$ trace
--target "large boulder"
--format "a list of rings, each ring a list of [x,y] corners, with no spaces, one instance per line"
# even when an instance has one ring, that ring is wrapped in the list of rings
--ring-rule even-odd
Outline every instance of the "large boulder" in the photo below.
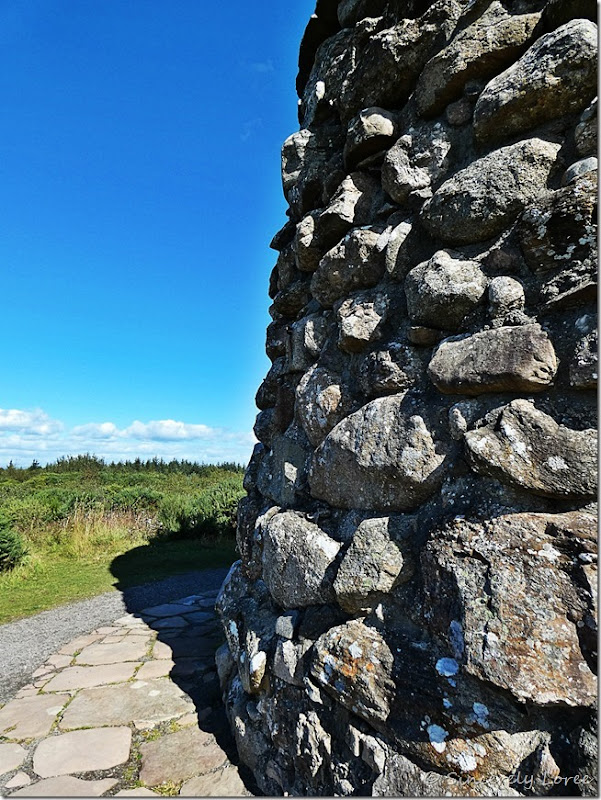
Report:
[[[364,109],[349,123],[344,151],[344,161],[347,168],[352,168],[364,159],[386,149],[394,139],[397,128],[397,123],[395,117],[384,109],[376,107]]]
[[[435,253],[429,261],[421,263],[409,272],[404,285],[409,315],[413,323],[450,331],[460,329],[465,316],[477,306],[482,299],[486,290],[487,279],[476,262],[454,257],[448,251],[440,250]]]
[[[550,416],[539,410],[529,401],[520,399],[513,401],[500,411],[496,420],[464,434],[469,459],[477,471],[544,497],[572,499],[593,499],[597,490],[597,431],[592,429],[575,430],[559,424]]]
[[[449,651],[453,650],[452,638],[462,635],[456,656],[461,669],[512,694],[520,701],[546,706],[590,706],[596,699],[596,679],[582,650],[582,632],[587,626],[593,599],[583,583],[572,579],[573,569],[580,570],[584,564],[579,555],[587,556],[594,548],[596,524],[592,514],[572,512],[565,514],[508,514],[484,522],[458,520],[433,535],[422,557],[427,601],[425,612],[434,620],[434,627],[449,643]],[[476,710],[483,717],[489,717],[490,711],[484,706]],[[461,624],[450,619],[451,612]]]
[[[352,540],[342,560],[333,585],[337,601],[346,612],[353,613],[370,610],[376,603],[398,583],[408,580],[413,575],[413,567],[411,555],[404,540],[415,532],[414,519],[400,516],[382,516],[363,519],[354,532]]]
[[[424,502],[440,485],[444,476],[446,455],[434,439],[424,418],[409,396],[403,394],[375,399],[342,421],[334,428],[314,454],[309,478],[312,495],[340,508],[356,508],[380,510],[409,510]]]
[[[353,230],[337,245],[325,254],[311,280],[311,290],[314,297],[324,308],[329,308],[340,298],[355,290],[376,286],[383,274],[385,269],[383,252],[386,242],[382,240],[379,231],[359,228]]]
[[[423,116],[434,116],[441,112],[447,104],[459,98],[466,83],[471,80],[489,77],[515,61],[521,54],[531,38],[540,15],[536,13],[522,14],[513,14],[507,11],[499,1],[495,0],[478,19],[455,36],[450,43],[428,62],[421,73],[416,90],[417,108]]]
[[[439,345],[428,367],[428,374],[435,385],[442,393],[476,395],[488,392],[521,391],[542,391],[551,384],[557,369],[557,361],[552,343],[538,324],[511,327],[499,327],[462,338],[445,340]]]
[[[314,366],[305,373],[296,390],[296,412],[309,440],[313,446],[318,446],[326,436],[350,411],[348,394],[339,377],[327,369],[319,366]]]
[[[532,138],[499,149],[475,161],[442,184],[431,199],[424,204],[421,216],[422,223],[432,235],[450,243],[463,244],[483,241],[496,235],[517,218],[523,209],[538,198],[546,189],[548,179],[560,149],[560,145],[537,138]]]
[[[382,186],[394,201],[402,205],[407,203],[413,194],[419,200],[431,195],[430,187],[437,184],[448,173],[452,144],[448,127],[439,121],[409,128],[386,154],[382,168]]]
[[[394,694],[394,684],[391,678],[393,656],[386,642],[378,631],[363,624],[359,621],[352,620],[347,623],[333,628],[319,638],[315,645],[311,673],[316,682],[344,706],[367,721],[386,720],[390,711],[390,704]]]
[[[334,540],[317,525],[309,521],[299,512],[286,511],[271,517],[263,527],[263,579],[276,603],[283,608],[297,608],[325,603],[335,599],[332,585],[333,573],[333,565],[341,545]]]
[[[500,139],[526,131],[555,117],[559,108],[564,115],[582,110],[595,95],[597,82],[597,26],[589,20],[576,19],[539,38],[517,63],[489,82],[477,101],[474,112],[474,130],[479,139]]]
[[[389,300],[387,294],[380,292],[364,292],[355,295],[337,304],[336,313],[339,330],[338,344],[339,348],[349,353],[363,351],[369,343],[382,337],[382,329],[386,320],[389,306]]]

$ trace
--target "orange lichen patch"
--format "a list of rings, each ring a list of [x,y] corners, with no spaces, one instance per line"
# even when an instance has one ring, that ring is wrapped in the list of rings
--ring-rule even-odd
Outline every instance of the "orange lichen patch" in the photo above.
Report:
[[[333,628],[321,637],[316,644],[316,655],[311,667],[312,674],[325,689],[339,698],[347,708],[368,720],[374,718],[385,720],[390,712],[390,701],[394,693],[395,687],[391,677],[393,657],[387,644],[378,631],[368,627],[355,619],[343,625]]]

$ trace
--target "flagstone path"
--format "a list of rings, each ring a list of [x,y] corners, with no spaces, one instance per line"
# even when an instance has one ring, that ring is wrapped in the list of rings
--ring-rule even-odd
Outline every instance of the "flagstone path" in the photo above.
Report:
[[[184,797],[253,796],[251,777],[244,774],[249,790],[235,764],[236,755],[222,708],[214,655],[223,638],[214,611],[215,591],[190,596],[122,616],[109,625],[101,626],[63,646],[33,673],[32,680],[0,709],[0,796],[74,797],[179,795]]]

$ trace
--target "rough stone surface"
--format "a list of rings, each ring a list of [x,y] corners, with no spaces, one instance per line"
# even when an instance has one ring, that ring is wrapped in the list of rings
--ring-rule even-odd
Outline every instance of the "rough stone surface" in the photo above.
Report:
[[[485,523],[458,521],[428,546],[424,555],[426,567],[426,587],[432,611],[444,600],[448,608],[458,608],[461,623],[464,652],[460,660],[468,672],[507,690],[522,702],[528,700],[540,705],[553,704],[583,707],[595,702],[596,680],[580,647],[578,621],[582,628],[592,600],[571,579],[573,552],[582,552],[578,532],[594,538],[594,518],[572,513],[563,515],[523,514],[502,516]],[[482,717],[489,713],[481,710]]]
[[[453,38],[450,44],[428,62],[421,74],[418,83],[418,109],[423,116],[436,115],[449,103],[460,96],[466,83],[473,78],[481,79],[498,71],[500,67],[511,63],[519,56],[530,39],[539,18],[538,14],[510,14],[501,3],[495,1],[488,7],[483,15]]]
[[[521,251],[528,266],[538,277],[538,290],[541,301],[555,306],[562,305],[575,306],[580,298],[585,300],[595,297],[597,278],[597,199],[597,179],[595,174],[585,173],[574,180],[571,184],[551,193],[546,194],[526,209],[519,222],[518,229]]]
[[[142,761],[139,779],[151,787],[168,782],[178,782],[212,770],[224,764],[226,757],[223,751],[217,744],[213,736],[198,729],[192,731],[186,730],[179,731],[154,742],[148,742],[140,746]]]
[[[316,300],[325,308],[331,307],[336,300],[354,290],[374,286],[382,276],[384,271],[384,260],[382,250],[381,236],[377,231],[359,228],[354,230],[343,239],[341,243],[325,254],[311,280],[311,290]]]
[[[446,340],[439,345],[428,367],[428,374],[438,389],[443,393],[477,395],[487,392],[522,392],[543,391],[552,381],[557,369],[557,362],[554,349],[546,333],[537,324],[512,327],[503,327],[481,332],[465,338]]]
[[[364,159],[386,148],[394,137],[396,129],[396,121],[393,115],[381,108],[373,107],[362,110],[349,124],[344,150],[344,160],[347,167],[356,165]]]
[[[514,220],[525,207],[543,193],[560,147],[554,143],[534,138],[501,148],[473,162],[444,183],[423,207],[421,216],[422,222],[431,234],[451,243],[464,244],[486,240],[500,233]]]
[[[501,410],[496,421],[467,433],[465,439],[469,454],[478,470],[517,485],[535,493],[550,497],[595,498],[597,487],[597,442],[596,431],[592,429],[579,431],[557,424],[552,417],[536,409],[532,402],[524,400],[515,400]]]
[[[165,679],[157,679],[150,681],[136,681],[120,685],[85,689],[77,695],[66,710],[60,723],[61,730],[77,728],[83,725],[121,725],[133,721],[140,724],[147,723],[150,728],[154,723],[178,717],[191,709],[182,692],[176,685]]]
[[[381,595],[388,593],[398,582],[408,580],[413,571],[411,561],[404,557],[402,539],[408,534],[401,518],[387,517],[367,518],[359,524],[339,568],[333,585],[337,601],[344,610],[351,613],[371,609],[378,601]]]
[[[328,601],[334,597],[331,585],[326,579],[326,575],[337,555],[341,545],[332,539],[315,524],[292,511],[274,515],[264,527],[263,577],[268,588],[274,599],[283,608],[301,607]]]
[[[339,329],[338,344],[339,348],[349,353],[360,352],[371,342],[381,338],[381,331],[386,319],[388,308],[388,297],[382,293],[360,293],[344,301],[336,308],[336,315]]]
[[[101,796],[114,787],[117,781],[109,778],[98,780],[84,780],[71,776],[60,776],[46,779],[12,793],[12,796],[24,796],[48,798],[53,797],[92,797]]]
[[[382,186],[394,201],[402,205],[406,204],[412,196],[423,199],[431,194],[430,186],[444,176],[449,166],[449,157],[452,146],[448,130],[443,123],[437,122],[432,125],[428,124],[409,129],[386,154],[382,170]]]
[[[33,769],[39,777],[46,778],[76,772],[80,773],[108,769],[128,760],[131,743],[131,730],[125,726],[100,729],[78,730],[48,738],[41,742],[35,750],[33,761]]]
[[[444,473],[445,454],[439,451],[423,417],[412,406],[411,399],[403,394],[374,400],[338,424],[315,452],[309,480],[312,495],[340,508],[357,508],[381,510],[407,510],[415,507],[428,498],[441,483]]]
[[[343,390],[340,385],[341,379],[323,367],[313,367],[306,372],[299,384],[296,391],[296,402],[297,414],[311,444],[316,445],[320,444],[333,427],[346,416],[347,411],[348,399],[344,397]]]
[[[588,20],[579,19],[571,21],[538,39],[522,58],[488,84],[478,99],[474,112],[474,127],[477,138],[500,139],[530,129],[555,117],[559,108],[563,114],[582,110],[596,93],[597,53],[597,26]]]
[[[442,250],[436,252],[430,260],[419,265],[410,271],[405,282],[405,290],[409,315],[412,321],[417,325],[430,326],[444,330],[459,330],[464,318],[481,300],[486,290],[487,280],[477,263],[455,258],[448,252]]]
[[[268,286],[273,303],[265,350],[274,363],[258,393],[257,444],[246,473],[236,532],[241,560],[231,569],[217,607],[227,644],[218,652],[217,665],[226,712],[239,755],[265,796],[597,796],[596,455],[597,314],[597,194],[596,7],[592,0],[433,0],[318,0],[301,47],[298,85],[300,130],[284,143],[282,165],[288,220],[271,245],[281,254]],[[192,791],[213,791],[203,779],[185,785]]]
[[[23,763],[27,755],[27,751],[19,745],[14,743],[0,743],[0,775],[1,775],[16,769]]]

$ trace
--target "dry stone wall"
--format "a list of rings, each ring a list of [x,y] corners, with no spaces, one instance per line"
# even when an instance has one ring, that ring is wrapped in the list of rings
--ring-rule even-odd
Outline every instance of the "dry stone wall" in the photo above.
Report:
[[[596,795],[595,493],[596,479],[596,8],[590,0],[320,0],[302,41],[298,82],[300,128],[282,146],[282,175],[290,218],[271,243],[279,255],[270,280],[271,316],[266,345],[272,365],[258,392],[257,443],[248,468],[238,522],[239,561],[233,566],[217,601],[228,643],[217,654],[225,702],[240,754],[267,795]]]

